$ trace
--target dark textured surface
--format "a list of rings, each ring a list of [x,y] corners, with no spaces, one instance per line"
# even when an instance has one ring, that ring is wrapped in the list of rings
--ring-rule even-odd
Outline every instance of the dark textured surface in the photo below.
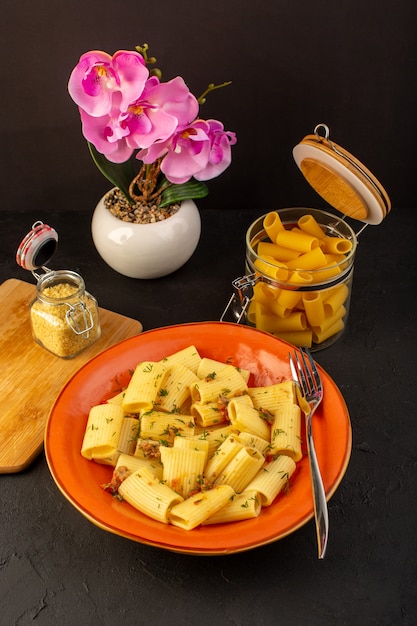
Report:
[[[360,237],[348,329],[338,343],[315,356],[340,387],[350,411],[353,430],[353,452],[346,476],[329,504],[330,530],[328,553],[324,561],[317,561],[313,521],[280,542],[238,555],[211,557],[184,556],[137,544],[105,532],[90,523],[64,499],[53,482],[43,454],[23,474],[1,475],[0,540],[0,626],[29,624],[71,626],[76,623],[97,626],[145,624],[303,625],[411,625],[417,623],[417,510],[416,343],[417,337],[415,299],[417,264],[415,241],[416,210],[403,209],[393,212],[380,227],[368,227]],[[105,266],[93,248],[89,227],[91,212],[47,213],[2,212],[0,279],[13,277],[31,281],[31,275],[17,267],[14,260],[15,247],[37,218],[57,228],[61,240],[51,266],[78,270],[102,306],[143,321],[145,330],[174,323],[219,319],[231,291],[231,281],[244,272],[244,234],[252,219],[261,214],[253,211],[202,211],[202,241],[190,262],[172,276],[151,281],[126,279]]]

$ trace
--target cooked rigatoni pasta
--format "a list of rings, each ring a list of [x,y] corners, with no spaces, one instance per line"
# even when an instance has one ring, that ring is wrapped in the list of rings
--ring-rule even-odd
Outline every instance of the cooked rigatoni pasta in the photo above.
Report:
[[[211,483],[214,483],[219,477],[223,471],[232,460],[245,445],[243,441],[241,441],[238,435],[232,434],[227,437],[227,438],[216,450],[212,457],[208,461],[204,473],[205,478]]]
[[[204,428],[200,429],[196,428],[196,433],[194,438],[202,440],[207,441],[209,445],[208,454],[208,459],[212,456],[217,448],[227,439],[230,434],[236,433],[233,427],[229,424],[223,426],[218,426],[210,428]]]
[[[139,420],[135,417],[125,416],[122,422],[117,444],[117,448],[113,455],[109,457],[100,460],[101,463],[115,466],[117,464],[120,454],[125,454],[129,455],[134,453],[139,430]]]
[[[223,370],[227,367],[229,368],[232,366],[229,364],[220,362],[214,359],[203,357],[200,362],[197,372],[197,376],[201,379],[209,378],[213,378],[219,374]],[[250,372],[246,370],[244,370],[237,368],[240,374],[246,382],[249,380]]]
[[[119,493],[129,504],[151,518],[164,523],[168,523],[169,511],[184,499],[177,493],[171,489],[152,473],[150,469],[146,467],[142,467],[125,479],[118,488]]]
[[[158,410],[151,410],[141,413],[140,421],[140,433],[141,437],[153,440],[167,442],[173,441],[174,437],[179,436],[184,436],[186,437],[194,435],[194,430],[195,426],[191,416],[186,416],[174,413],[169,413]]]
[[[255,408],[247,404],[232,399],[229,403],[228,408],[228,413],[232,426],[239,431],[245,431],[264,439],[269,437],[270,431],[269,425],[266,422]]]
[[[175,448],[188,449],[202,451],[205,456],[204,464],[206,463],[208,458],[210,446],[208,440],[204,439],[199,439],[194,436],[192,437],[177,437],[174,439],[173,446]]]
[[[179,504],[173,506],[168,514],[169,520],[172,524],[186,530],[191,530],[202,524],[208,518],[224,507],[234,494],[232,487],[225,485],[218,485],[209,490],[198,493],[191,496]]]
[[[216,374],[220,371],[225,368],[227,364],[207,357],[202,357],[199,364],[196,374],[201,380],[209,376],[213,377],[213,373]]]
[[[117,404],[121,405],[123,404],[124,394],[126,392],[122,391],[121,392],[112,397],[107,400],[107,403],[112,404]]]
[[[158,392],[156,401],[159,409],[169,412],[173,412],[183,406],[186,401],[190,396],[190,385],[198,381],[198,376],[189,368],[181,364],[174,364],[167,368],[162,384]]]
[[[188,448],[175,447],[161,447],[161,460],[163,467],[163,482],[184,498],[187,498],[191,492],[198,490],[200,480],[203,474],[206,459],[206,455],[205,451]]]
[[[244,432],[239,432],[239,439],[247,446],[255,448],[264,456],[270,451],[271,447],[271,443],[269,440],[263,439],[251,433],[246,432],[242,431]]]
[[[158,394],[165,376],[167,368],[164,363],[148,361],[139,363],[136,367],[132,377],[125,391],[122,404],[123,408],[126,412],[138,412],[143,409],[149,410],[155,404],[157,404]]]
[[[262,465],[265,459],[261,453],[255,448],[244,446],[234,457],[221,473],[214,483],[219,484],[226,484],[231,486],[236,493],[241,493],[247,486],[254,477]]]
[[[162,363],[167,366],[176,364],[180,364],[186,367],[195,373],[196,373],[201,359],[200,355],[198,351],[194,345],[191,345],[170,355],[162,359]]]
[[[290,456],[296,462],[302,459],[301,439],[300,435],[301,427],[301,414],[300,407],[296,403],[286,402],[281,404],[274,412],[274,419],[271,426],[271,450],[272,454],[282,454]]]
[[[219,424],[226,421],[225,409],[226,403],[218,402],[198,403],[192,403],[190,410],[192,416],[198,426],[209,427]]]
[[[295,386],[292,380],[288,380],[268,386],[254,387],[248,389],[248,394],[252,401],[254,407],[259,410],[270,411],[271,413],[276,410],[280,403],[285,402],[297,403]]]
[[[199,402],[203,403],[216,401],[220,396],[229,398],[247,391],[247,383],[237,368],[231,365],[227,365],[213,376],[192,384],[190,387],[191,391],[191,395],[193,402]]]
[[[257,492],[253,490],[245,490],[243,493],[233,495],[228,503],[216,513],[212,515],[201,524],[203,525],[218,524],[222,523],[237,522],[258,517],[261,512],[262,507],[260,499]]]
[[[289,481],[296,468],[296,463],[288,456],[281,455],[264,464],[255,477],[247,486],[247,490],[253,490],[257,491],[261,500],[263,506],[270,506],[279,493],[289,485]]]
[[[141,458],[123,453],[119,455],[116,466],[116,470],[122,467],[127,468],[131,474],[144,467],[149,469],[155,477],[162,481],[163,477],[163,467],[161,461],[157,459],[151,459]]]
[[[262,505],[269,505],[287,483],[297,461],[301,459],[300,416],[293,381],[287,381],[264,387],[248,388],[250,373],[233,365],[201,357],[195,347],[191,346],[159,361],[143,361],[138,364],[127,387],[102,404],[90,409],[81,454],[86,458],[115,466],[111,480],[102,487],[153,519],[189,530],[201,524],[223,523],[258,517]],[[194,392],[195,401],[189,405]]]
[[[101,460],[111,458],[117,451],[118,441],[124,418],[124,412],[120,405],[107,403],[94,406],[90,410],[81,450],[81,454],[87,459],[94,459]]]

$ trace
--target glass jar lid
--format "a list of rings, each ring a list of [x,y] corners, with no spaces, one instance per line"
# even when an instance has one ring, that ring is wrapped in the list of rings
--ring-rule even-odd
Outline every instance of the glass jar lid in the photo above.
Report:
[[[332,206],[343,214],[354,219],[370,224],[378,224],[384,219],[391,209],[391,204],[388,194],[374,175],[355,157],[343,148],[329,139],[329,128],[324,124],[318,124],[314,130],[314,135],[307,135],[293,150],[294,159],[307,181],[320,196]],[[324,131],[324,135],[319,134]]]
[[[41,221],[37,221],[32,225],[32,229],[25,237],[19,245],[16,255],[16,261],[22,268],[33,272],[35,270],[45,266],[53,256],[57,248],[58,236],[57,232],[51,227]]]

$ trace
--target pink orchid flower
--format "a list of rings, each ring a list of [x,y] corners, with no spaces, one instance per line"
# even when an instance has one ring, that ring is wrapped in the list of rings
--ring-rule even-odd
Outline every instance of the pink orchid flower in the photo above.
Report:
[[[210,150],[209,125],[206,121],[198,119],[180,130],[169,140],[160,144],[155,144],[147,150],[142,151],[137,154],[137,158],[141,159],[145,163],[152,163],[159,157],[164,156],[161,165],[161,170],[170,182],[176,184],[181,184],[188,181],[198,172],[205,168],[208,162]]]
[[[196,99],[189,91],[182,77],[177,77],[166,83],[160,83],[156,77],[151,77],[147,82],[144,90],[140,97],[129,106],[125,115],[121,115],[121,125],[128,128],[130,132],[126,142],[133,148],[149,148],[155,141],[164,141],[174,133],[178,126],[184,126],[194,119],[198,112],[198,103]]]
[[[179,130],[170,140],[152,145],[149,149],[140,151],[136,156],[145,163],[152,163],[158,158],[164,157],[160,169],[171,183],[180,184],[189,181],[192,177],[201,181],[213,178],[223,172],[229,165],[231,161],[231,151],[230,146],[237,142],[235,133],[224,131],[223,125],[218,120],[210,120],[206,121],[199,119]]]
[[[167,83],[160,83],[156,77],[151,77],[147,82],[144,89],[139,98],[130,104],[126,112],[122,112],[120,102],[122,96],[118,93],[113,94],[111,111],[107,115],[94,117],[80,107],[83,134],[94,146],[112,162],[122,162],[130,158],[134,150],[140,148],[147,148],[156,142],[162,142],[172,136],[179,124],[183,125],[195,117],[198,111],[198,104],[196,99],[189,91],[182,78],[178,77]]]
[[[204,181],[214,178],[221,174],[231,164],[231,146],[235,144],[237,140],[235,133],[228,131],[224,131],[224,126],[220,121],[214,120],[208,120],[209,127],[210,149],[208,161],[204,169],[194,174],[195,180]]]
[[[144,59],[139,53],[132,51],[118,51],[112,57],[103,51],[91,51],[82,55],[79,62],[72,72],[68,84],[68,89],[71,97],[80,108],[93,117],[101,117],[111,112],[113,106],[112,102],[114,93],[121,93],[120,110],[126,111],[130,102],[138,98],[144,88],[149,75]]]
[[[130,130],[121,126],[119,122],[120,112],[117,102],[121,97],[114,96],[114,106],[110,114],[98,117],[93,117],[81,108],[79,109],[82,125],[82,131],[85,138],[101,153],[110,161],[117,163],[121,163],[128,160],[132,155],[134,151],[132,147],[128,145],[126,140]]]

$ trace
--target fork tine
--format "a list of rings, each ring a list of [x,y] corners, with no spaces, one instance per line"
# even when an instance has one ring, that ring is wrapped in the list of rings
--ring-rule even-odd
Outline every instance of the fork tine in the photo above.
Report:
[[[309,366],[305,355],[304,348],[300,348],[300,353],[302,364],[303,373],[305,380],[306,385],[305,389],[306,393],[311,393],[314,389],[314,385]]]
[[[309,370],[309,381],[313,389],[321,390],[322,386],[321,379],[317,369],[316,365],[312,356],[309,350],[305,346],[302,350],[302,354],[307,356],[310,365]],[[307,364],[304,357],[304,362],[307,367]]]
[[[309,373],[306,361],[304,356],[302,350],[294,351],[294,354],[297,367],[298,375],[298,379],[301,387],[305,395],[310,393],[311,389],[309,378]]]

